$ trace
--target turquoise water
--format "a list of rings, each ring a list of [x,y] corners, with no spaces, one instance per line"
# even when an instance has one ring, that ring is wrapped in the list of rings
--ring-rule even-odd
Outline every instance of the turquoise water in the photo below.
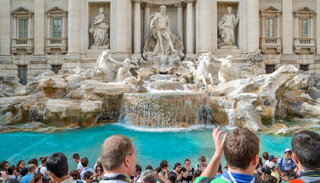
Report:
[[[129,129],[117,124],[108,124],[110,125],[100,126],[90,128],[70,130],[54,133],[29,133],[21,132],[4,134],[0,134],[0,161],[4,160],[8,160],[10,164],[16,164],[19,159],[27,161],[35,157],[47,156],[55,152],[62,152],[67,156],[71,170],[76,169],[76,164],[72,158],[72,153],[79,153],[81,157],[87,156],[91,167],[93,166],[101,151],[101,147],[104,140],[111,135],[116,134],[122,134],[132,139],[134,145],[137,153],[137,162],[141,165],[143,169],[148,165],[155,167],[159,166],[160,161],[167,160],[171,169],[177,161],[183,164],[185,158],[189,158],[195,167],[198,157],[204,155],[209,160],[213,154],[214,150],[214,144],[211,136],[212,128],[196,128],[192,130],[186,130],[166,132],[148,131],[139,131],[135,129]],[[292,136],[259,135],[260,141],[260,154],[266,151],[279,157],[285,148],[290,146]],[[226,160],[222,160],[223,166]]]

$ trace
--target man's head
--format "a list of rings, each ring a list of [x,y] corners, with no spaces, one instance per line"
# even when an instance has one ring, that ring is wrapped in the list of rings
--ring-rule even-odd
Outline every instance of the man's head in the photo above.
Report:
[[[305,130],[297,133],[296,133],[292,139],[291,144],[293,153],[293,158],[297,165],[304,167],[302,168],[312,169],[316,169],[320,168],[320,135],[317,133],[310,131]]]
[[[55,180],[58,178],[62,178],[67,175],[68,175],[68,166],[67,157],[62,153],[58,152],[53,154],[48,157],[47,156],[46,165],[48,171],[51,172],[50,176]]]
[[[93,179],[94,175],[92,172],[88,171],[86,172],[85,172],[83,176],[86,183],[90,183]]]
[[[284,152],[285,158],[287,160],[291,159],[292,157],[292,151],[288,148],[286,148]]]
[[[177,174],[173,172],[170,172],[168,175],[168,179],[170,182],[171,183],[176,183],[177,178]]]
[[[259,151],[259,140],[258,136],[247,128],[236,128],[230,132],[226,138],[225,142],[223,146],[224,154],[229,168],[237,169],[241,169],[244,170],[250,167],[254,170],[259,161],[259,155],[258,157]]]
[[[78,153],[74,153],[76,154],[73,154],[72,158],[78,163],[80,160],[80,155]]]
[[[267,165],[266,167],[262,167],[261,169],[262,173],[262,177],[264,178],[269,175],[271,175],[271,170]]]
[[[141,183],[156,183],[156,176],[153,171],[154,170],[144,170],[146,171],[142,172],[141,177]]]
[[[37,167],[36,165],[32,164],[31,163],[28,167],[28,174],[34,174]]]
[[[28,161],[28,165],[35,164],[33,165],[38,166],[38,160],[35,158],[32,159]]]
[[[136,163],[135,150],[133,145],[130,139],[122,135],[113,135],[106,139],[102,145],[101,160],[104,170],[109,171],[114,170],[121,171],[122,173],[126,173],[129,176],[134,175],[136,167]]]
[[[89,164],[88,158],[85,157],[81,159],[81,163],[83,167],[87,167]]]
[[[136,167],[136,176],[140,175],[142,170],[142,167],[141,166],[137,164]]]

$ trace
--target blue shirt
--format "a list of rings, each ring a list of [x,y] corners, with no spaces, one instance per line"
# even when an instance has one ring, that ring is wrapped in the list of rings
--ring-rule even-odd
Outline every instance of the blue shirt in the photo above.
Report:
[[[281,171],[290,170],[294,170],[292,169],[296,168],[296,166],[292,158],[287,161],[286,160],[283,156],[282,158],[279,158],[277,163],[277,167],[281,167]]]
[[[245,174],[236,173],[230,172],[231,174],[237,182],[238,183],[250,183],[254,178],[254,176]],[[221,175],[231,181],[233,183],[232,179],[231,178],[228,173],[228,171],[226,171]]]
[[[85,172],[89,171],[93,173],[94,175],[94,170],[93,169],[88,167],[84,167],[81,172],[81,179],[84,180],[84,176]]]
[[[26,174],[28,175],[23,176],[20,182],[21,183],[30,183],[30,181],[33,177],[35,175],[31,174]]]

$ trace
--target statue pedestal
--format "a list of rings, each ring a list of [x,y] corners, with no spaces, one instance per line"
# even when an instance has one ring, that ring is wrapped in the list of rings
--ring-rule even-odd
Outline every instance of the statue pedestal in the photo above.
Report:
[[[156,73],[167,74],[176,69],[177,69],[179,64],[180,58],[179,56],[175,54],[176,55],[164,55],[156,56],[152,58],[149,57],[148,61],[152,61],[152,67],[155,71],[156,69]]]

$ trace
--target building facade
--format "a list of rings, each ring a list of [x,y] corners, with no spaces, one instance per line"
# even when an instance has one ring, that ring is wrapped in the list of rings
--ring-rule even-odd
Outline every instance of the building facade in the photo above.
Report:
[[[293,64],[299,69],[320,73],[320,12],[320,0],[314,0],[0,0],[0,68],[1,72],[18,75],[22,83],[26,84],[36,73],[46,70],[52,70],[56,72],[61,68],[73,68],[77,67],[86,68],[93,67],[100,53],[106,49],[110,49],[113,57],[119,60],[129,57],[141,58],[145,44],[150,36],[149,17],[158,12],[161,5],[165,5],[170,22],[171,31],[183,42],[185,59],[196,59],[201,53],[210,52],[219,57],[224,57],[228,55],[239,58],[243,58],[247,55],[260,49],[263,56],[267,72],[271,72],[283,65]],[[227,12],[228,8],[238,21],[234,26],[234,46],[224,46],[220,44],[223,34],[218,27],[222,18]],[[103,43],[98,43],[97,31],[106,37]],[[99,22],[102,18],[105,22],[102,29]]]

